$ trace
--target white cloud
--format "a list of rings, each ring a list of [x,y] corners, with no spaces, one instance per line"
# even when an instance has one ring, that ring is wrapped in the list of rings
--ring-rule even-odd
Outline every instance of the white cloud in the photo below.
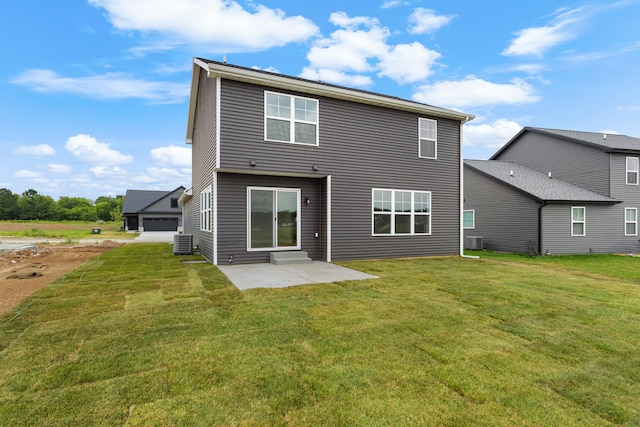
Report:
[[[534,88],[522,79],[514,78],[507,84],[494,83],[468,75],[466,79],[459,81],[442,81],[432,84],[422,86],[413,96],[414,100],[425,103],[453,108],[477,107],[487,105],[532,103],[537,101],[541,98],[534,94]]]
[[[71,167],[67,165],[59,164],[48,164],[47,167],[51,173],[57,174],[61,174],[68,173],[71,171]]]
[[[311,80],[314,80],[330,82],[341,85],[355,87],[365,87],[373,85],[373,79],[367,75],[355,74],[348,74],[345,72],[328,68],[315,68],[305,67],[300,74],[299,77]]]
[[[377,72],[379,76],[390,78],[401,84],[418,81],[429,76],[432,68],[440,54],[425,47],[417,41],[411,44],[388,45],[387,41],[390,36],[390,31],[381,25],[377,19],[369,17],[350,17],[344,12],[331,13],[330,22],[341,28],[333,32],[329,37],[317,40],[308,53],[309,66],[305,68],[301,76],[306,78],[363,87],[372,84],[372,80],[366,73]]]
[[[409,1],[393,0],[388,0],[380,7],[383,9],[393,8],[396,7],[405,5],[409,5],[410,3]]]
[[[54,155],[55,151],[50,145],[46,144],[40,144],[33,146],[22,146],[18,147],[14,150],[14,154],[23,155],[45,156]]]
[[[138,31],[148,33],[157,33],[175,43],[186,43],[206,46],[209,51],[226,52],[255,51],[264,50],[294,42],[302,42],[317,34],[318,28],[313,22],[301,16],[286,16],[282,10],[256,5],[250,10],[246,10],[236,1],[224,0],[88,0],[91,5],[105,9],[108,13],[108,19],[116,28],[126,31]]]
[[[467,124],[464,127],[464,145],[469,146],[489,148],[497,148],[501,147],[519,132],[523,127],[517,122],[505,119],[499,119],[491,123],[486,123],[477,125]]]
[[[97,141],[93,136],[83,134],[79,134],[68,139],[65,145],[66,149],[82,162],[100,164],[100,165],[130,163],[133,161],[133,157],[129,155],[123,154],[118,151],[109,148],[109,144]]]
[[[145,169],[145,173],[134,177],[134,181],[145,184],[158,184],[167,187],[176,188],[179,186],[191,181],[191,177],[190,170],[169,168],[150,167]]]
[[[583,54],[578,54],[565,56],[563,59],[567,61],[578,62],[584,62],[601,61],[605,59],[611,58],[624,55],[640,50],[640,42],[637,42],[624,47],[618,49],[614,49],[606,51],[594,52]]]
[[[100,178],[118,176],[122,176],[127,174],[127,171],[123,169],[118,166],[111,167],[103,165],[97,165],[99,166],[92,167],[88,170],[96,177]]]
[[[450,22],[455,17],[452,15],[448,16],[442,15],[436,15],[435,11],[423,8],[417,8],[409,19],[411,24],[411,25],[408,31],[412,34],[428,34],[436,31]]]
[[[19,170],[14,173],[14,176],[18,178],[32,179],[41,177],[39,173],[28,170]]]
[[[388,77],[400,83],[410,83],[422,80],[428,77],[432,72],[432,66],[441,55],[438,52],[428,49],[418,42],[410,44],[403,44],[397,45],[390,49],[386,54],[381,57],[378,65],[381,70],[378,75]]]
[[[542,56],[545,51],[563,42],[574,38],[576,35],[575,31],[571,29],[571,25],[582,19],[583,9],[578,8],[566,11],[562,10],[556,12],[556,16],[548,25],[537,27],[526,28],[515,33],[517,37],[511,41],[511,45],[502,52],[502,55],[509,56],[514,56],[529,55]]]
[[[171,145],[170,146],[160,147],[152,149],[150,152],[152,159],[159,163],[179,167],[185,167],[190,168],[192,161],[192,154],[190,148]]]
[[[182,102],[189,97],[189,83],[177,83],[162,81],[148,81],[134,78],[124,73],[111,73],[82,77],[64,77],[51,70],[41,69],[32,69],[24,72],[14,79],[12,83],[28,86],[34,91],[46,93],[68,93],[100,99],[116,99],[137,98],[160,104]]]

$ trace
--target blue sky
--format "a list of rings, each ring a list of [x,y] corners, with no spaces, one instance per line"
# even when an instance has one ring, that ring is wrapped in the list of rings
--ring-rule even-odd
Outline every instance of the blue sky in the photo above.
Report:
[[[190,148],[184,143],[192,57],[197,56],[252,67],[349,86],[464,111],[478,117],[464,129],[464,158],[486,159],[524,126],[640,135],[640,0],[603,1],[525,2],[507,1],[459,2],[428,0],[335,1],[307,2],[296,0],[233,1],[211,0],[25,0],[0,4],[0,117],[0,186],[19,194],[31,188],[56,199],[60,196],[96,197],[124,194],[127,189],[173,190],[181,185],[190,187]]]

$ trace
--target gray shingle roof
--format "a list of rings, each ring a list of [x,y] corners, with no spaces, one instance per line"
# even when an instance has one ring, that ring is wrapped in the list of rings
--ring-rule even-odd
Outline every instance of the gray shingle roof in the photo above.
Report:
[[[581,202],[604,203],[619,203],[620,201],[613,199],[555,178],[551,178],[546,174],[516,163],[491,160],[464,160],[465,165],[494,178],[514,188],[524,192],[539,200],[549,202]]]
[[[640,151],[640,138],[617,134],[611,134],[554,129],[528,127],[524,130],[538,131],[536,132],[551,134],[571,139],[577,142],[581,142],[599,146],[606,149],[613,150],[625,150]]]
[[[122,211],[124,213],[136,213],[141,211],[150,205],[171,193],[173,191],[163,191],[141,190],[127,190],[125,196]]]

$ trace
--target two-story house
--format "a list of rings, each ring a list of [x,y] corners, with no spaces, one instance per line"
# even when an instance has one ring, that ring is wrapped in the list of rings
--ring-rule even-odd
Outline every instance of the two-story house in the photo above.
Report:
[[[559,254],[580,253],[623,253],[640,251],[638,231],[638,209],[640,205],[639,169],[640,165],[640,139],[623,135],[525,127],[487,161],[465,160],[464,225],[465,242],[473,242],[472,237],[481,237],[484,247],[494,250]]]
[[[192,188],[181,198],[186,214],[185,232],[193,235],[193,243],[206,258],[215,264],[269,262],[271,253],[281,251],[304,251],[313,260],[333,260],[446,255],[458,255],[461,248],[461,146],[462,126],[472,115],[385,95],[203,59],[194,58],[186,143],[192,145]]]

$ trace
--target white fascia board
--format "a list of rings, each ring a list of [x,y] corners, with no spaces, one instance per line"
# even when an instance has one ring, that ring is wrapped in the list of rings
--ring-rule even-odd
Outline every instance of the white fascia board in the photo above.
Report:
[[[195,63],[208,69],[208,78],[217,77],[271,87],[284,89],[323,96],[393,109],[413,112],[420,114],[452,119],[465,123],[471,120],[476,116],[468,114],[393,97],[336,86],[300,79],[292,78],[287,76],[268,73],[214,63],[207,63],[197,59]]]
[[[198,67],[203,67],[204,64],[199,61],[194,61],[192,72],[192,76],[190,89],[190,93],[188,113],[186,135],[186,144],[192,144],[193,135],[193,131],[195,123],[195,112],[196,108],[197,96],[199,84],[200,68]],[[203,68],[206,70],[206,66]]]

